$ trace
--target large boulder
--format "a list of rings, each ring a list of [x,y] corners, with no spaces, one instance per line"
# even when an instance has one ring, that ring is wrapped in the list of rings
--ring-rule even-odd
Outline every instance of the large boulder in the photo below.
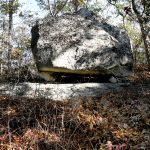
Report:
[[[105,75],[112,74],[117,77],[125,77],[129,75],[132,71],[132,66],[133,62],[131,49],[130,42],[129,38],[125,31],[122,30],[115,26],[111,25],[107,23],[90,11],[88,9],[82,8],[77,12],[73,14],[65,14],[55,18],[49,16],[42,19],[37,22],[35,26],[32,27],[31,32],[32,35],[31,46],[34,57],[35,58],[37,67],[39,71],[46,74],[47,72],[52,73],[56,73],[83,74],[101,74]],[[47,79],[50,80],[49,76]]]

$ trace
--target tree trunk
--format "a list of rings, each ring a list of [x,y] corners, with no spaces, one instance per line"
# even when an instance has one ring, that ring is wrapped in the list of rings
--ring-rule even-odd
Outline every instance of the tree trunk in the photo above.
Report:
[[[8,13],[9,19],[8,32],[9,41],[8,52],[8,61],[9,63],[10,59],[12,47],[11,42],[12,44],[12,32],[13,18],[13,5],[15,0],[9,0],[9,9]],[[10,67],[8,62],[8,64],[8,70]]]
[[[136,15],[137,16],[141,31],[142,35],[142,38],[144,45],[145,52],[148,65],[148,69],[150,70],[150,55],[148,47],[148,44],[146,40],[147,36],[146,29],[144,27],[144,21],[142,17],[142,13],[141,15],[137,8],[135,2],[135,0],[132,0],[132,4],[133,10]]]
[[[74,9],[75,12],[79,11],[78,10],[79,5],[78,0],[73,0],[72,2]]]
[[[52,15],[50,3],[50,0],[47,0],[48,10],[49,10],[49,14]]]
[[[142,40],[143,38],[145,52],[148,64],[148,68],[150,71],[150,55],[148,47],[148,44],[146,40],[147,36],[147,34],[146,34],[142,23],[140,23],[140,26],[142,34]]]

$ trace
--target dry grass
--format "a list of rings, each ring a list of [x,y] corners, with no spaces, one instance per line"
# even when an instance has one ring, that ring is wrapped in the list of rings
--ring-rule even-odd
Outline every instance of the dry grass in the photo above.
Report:
[[[46,150],[52,149],[56,150],[63,149],[70,150],[87,149],[91,150],[100,148],[100,146],[107,147],[107,142],[110,141],[115,146],[120,144],[128,149],[136,149],[136,147],[140,147],[144,146],[146,150],[150,149],[149,145],[150,141],[150,115],[149,111],[150,107],[150,101],[149,103],[150,94],[143,94],[133,93],[129,90],[126,89],[123,94],[117,93],[111,93],[103,95],[101,98],[97,98],[79,99],[74,102],[73,101],[59,102],[53,102],[49,100],[41,99],[32,99],[5,97],[0,97],[0,141],[2,150],[14,148],[15,149],[23,149]]]
[[[148,66],[143,64],[141,64],[134,67],[134,76],[135,82],[144,83],[150,83],[150,71],[148,70]]]
[[[138,84],[150,80],[146,77],[142,81],[139,75],[146,74],[142,71],[138,71],[138,72],[135,82],[132,86],[125,88],[121,93],[108,93],[96,98],[82,98],[74,100],[66,100],[62,102],[57,102],[46,99],[34,99],[15,97],[8,97],[0,96],[0,150],[75,150],[101,150],[121,150],[134,150],[141,149],[150,150],[150,87],[140,84]],[[143,70],[147,72],[149,74],[147,70]]]

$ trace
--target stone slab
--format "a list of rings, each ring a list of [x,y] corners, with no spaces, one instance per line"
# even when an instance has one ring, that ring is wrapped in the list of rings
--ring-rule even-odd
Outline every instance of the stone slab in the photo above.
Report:
[[[109,92],[122,90],[124,86],[128,86],[130,84],[128,83],[91,83],[65,84],[52,84],[46,83],[48,84],[40,83],[30,83],[24,82],[26,83],[12,84],[0,84],[0,95],[12,96],[16,96],[34,98],[45,98],[55,100],[59,100],[59,101],[67,99],[71,99],[81,97],[96,97],[101,96],[99,95]]]

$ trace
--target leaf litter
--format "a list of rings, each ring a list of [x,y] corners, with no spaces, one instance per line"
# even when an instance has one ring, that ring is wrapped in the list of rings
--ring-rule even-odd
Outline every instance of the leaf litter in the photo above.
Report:
[[[148,80],[140,80],[137,74],[135,81],[130,86],[126,87],[120,92],[112,92],[104,94],[99,97],[90,98],[85,97],[69,100],[65,100],[62,102],[45,99],[33,99],[18,97],[12,97],[0,96],[0,150],[51,150],[49,149],[58,150],[150,150],[150,86]]]

